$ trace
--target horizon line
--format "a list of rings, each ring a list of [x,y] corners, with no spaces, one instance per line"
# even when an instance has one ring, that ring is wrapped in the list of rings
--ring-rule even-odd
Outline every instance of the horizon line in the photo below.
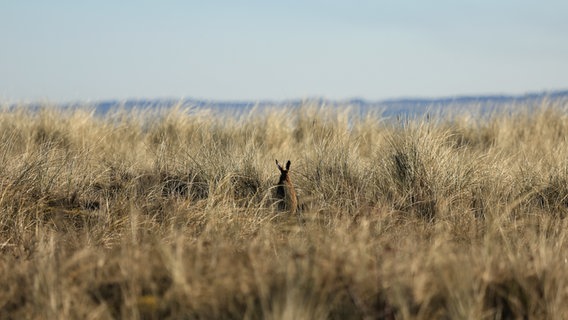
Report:
[[[318,101],[340,103],[347,103],[355,101],[366,103],[376,103],[417,102],[423,101],[427,102],[444,101],[471,99],[482,99],[501,98],[510,99],[553,96],[556,95],[568,95],[568,88],[551,90],[529,91],[522,93],[496,93],[462,94],[430,96],[403,96],[379,99],[371,99],[359,96],[354,96],[347,98],[328,98],[324,96],[311,96],[291,98],[235,99],[221,99],[184,96],[176,97],[170,96],[114,98],[86,99],[78,99],[57,101],[53,99],[43,98],[33,100],[19,99],[0,98],[0,104],[18,105],[42,104],[67,105],[86,104],[124,103],[140,101],[153,102],[163,101],[174,102],[183,102],[192,101],[202,103],[227,104],[283,104],[291,102],[303,102]]]

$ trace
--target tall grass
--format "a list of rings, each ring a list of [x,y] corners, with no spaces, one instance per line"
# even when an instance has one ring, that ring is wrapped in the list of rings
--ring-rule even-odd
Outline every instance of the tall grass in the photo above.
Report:
[[[568,225],[565,219],[568,208],[568,115],[565,103],[544,101],[538,106],[519,106],[517,111],[492,115],[482,121],[470,115],[389,122],[374,115],[355,116],[347,111],[310,105],[297,109],[276,109],[260,114],[252,113],[238,119],[214,116],[204,111],[175,108],[164,112],[118,111],[101,118],[83,109],[64,111],[46,106],[39,111],[3,110],[0,115],[0,318],[73,319],[133,318],[137,319],[192,318],[299,319],[568,319]],[[274,163],[274,159],[292,159],[291,175],[298,197],[301,220],[278,209],[275,188],[280,173]]]

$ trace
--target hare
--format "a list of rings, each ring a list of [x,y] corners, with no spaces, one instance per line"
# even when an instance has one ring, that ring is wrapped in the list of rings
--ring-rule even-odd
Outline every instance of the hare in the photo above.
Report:
[[[278,209],[284,211],[288,211],[293,214],[295,214],[297,210],[298,206],[298,202],[296,193],[293,185],[290,179],[289,172],[291,162],[288,160],[284,169],[278,162],[276,159],[276,164],[281,173],[278,183],[276,187],[276,198],[279,200],[278,205]]]

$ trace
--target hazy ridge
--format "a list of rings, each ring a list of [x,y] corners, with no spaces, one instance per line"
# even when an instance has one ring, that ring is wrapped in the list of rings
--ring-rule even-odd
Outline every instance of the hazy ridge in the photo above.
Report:
[[[540,100],[568,100],[568,90],[558,90],[554,91],[533,92],[519,95],[496,94],[492,95],[467,95],[427,98],[401,98],[381,100],[369,100],[361,98],[356,98],[341,100],[334,100],[322,98],[316,98],[281,100],[241,101],[237,100],[231,101],[199,99],[191,98],[178,99],[170,98],[110,100],[95,101],[88,103],[81,102],[64,104],[68,107],[89,105],[95,109],[98,114],[105,114],[109,111],[119,107],[127,109],[138,108],[167,108],[175,106],[190,107],[205,109],[210,109],[217,112],[246,113],[255,108],[262,110],[277,107],[287,107],[298,108],[307,104],[325,105],[331,107],[341,107],[348,106],[359,109],[363,114],[371,111],[378,112],[387,117],[400,115],[411,116],[418,116],[428,112],[442,112],[450,110],[457,111],[461,109],[480,108],[482,112],[490,111],[510,106],[533,104]]]

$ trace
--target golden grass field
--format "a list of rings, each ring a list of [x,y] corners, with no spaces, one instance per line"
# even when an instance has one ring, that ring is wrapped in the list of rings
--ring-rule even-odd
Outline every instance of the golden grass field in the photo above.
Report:
[[[273,109],[262,114],[252,113],[238,120],[197,110],[189,111],[178,108],[161,112],[118,111],[100,118],[85,109],[63,111],[46,105],[39,111],[4,108],[0,115],[0,319],[474,319],[568,319],[568,126],[568,103],[543,100],[535,105],[512,106],[513,112],[492,114],[481,121],[474,113],[446,118],[388,121],[377,116],[350,117],[350,112],[309,105],[296,109]],[[274,159],[283,163],[291,159],[290,178],[299,197],[297,214],[280,210],[273,192],[280,175]]]

